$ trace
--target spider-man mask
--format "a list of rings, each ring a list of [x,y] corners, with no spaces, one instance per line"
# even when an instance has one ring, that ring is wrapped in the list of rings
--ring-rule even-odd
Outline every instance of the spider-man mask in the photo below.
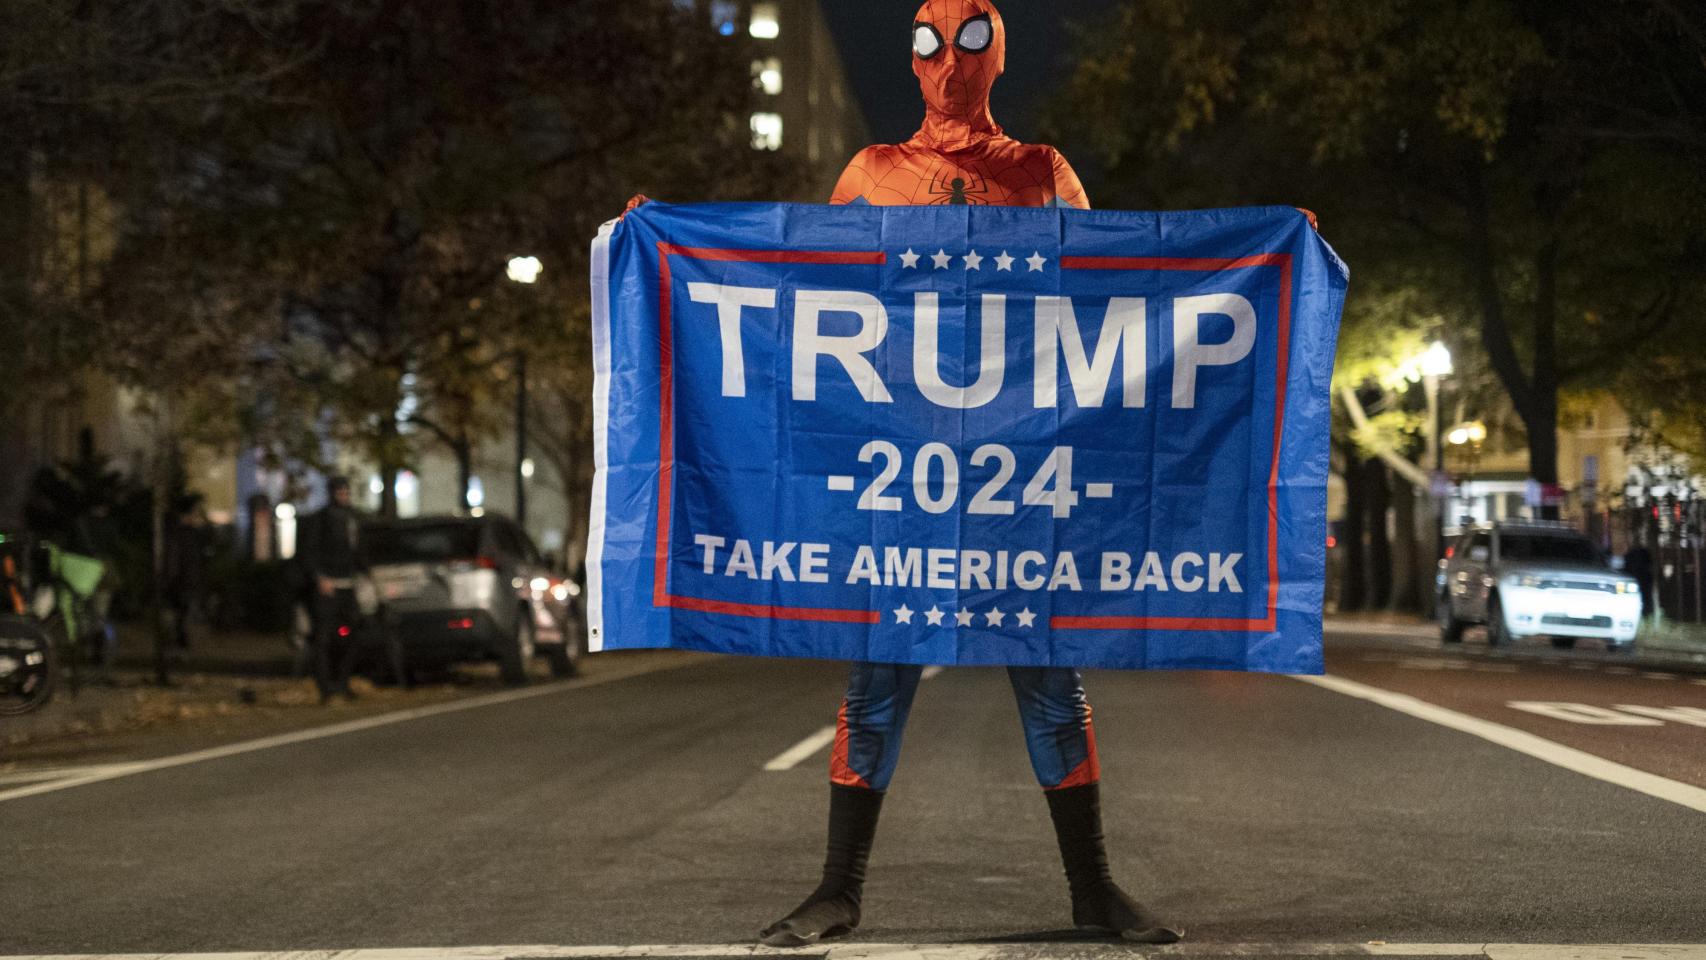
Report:
[[[999,11],[987,0],[929,0],[918,10],[913,27],[913,68],[929,110],[929,121],[967,124],[971,131],[997,129],[989,112],[990,90],[1005,66],[1005,31]]]

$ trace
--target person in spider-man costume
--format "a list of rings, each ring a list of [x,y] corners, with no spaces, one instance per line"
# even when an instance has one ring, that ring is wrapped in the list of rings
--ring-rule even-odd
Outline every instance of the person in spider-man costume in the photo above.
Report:
[[[1059,152],[1048,146],[1022,144],[1005,135],[989,111],[990,89],[1004,68],[1005,34],[1001,16],[989,0],[929,0],[918,12],[913,27],[913,65],[927,106],[920,131],[904,144],[868,146],[852,160],[836,186],[832,204],[927,205],[1090,206],[1078,178]],[[1089,706],[1075,668],[1011,668],[1009,672],[1034,772],[1044,789],[1067,874],[1075,926],[1140,942],[1177,942],[1183,931],[1161,921],[1112,882],[1104,846],[1099,801],[1099,764]],[[856,663],[839,714],[832,756],[828,851],[820,885],[789,915],[761,932],[760,940],[768,946],[801,946],[850,931],[860,923],[862,884],[883,798],[897,763],[906,719],[923,670],[915,665]]]

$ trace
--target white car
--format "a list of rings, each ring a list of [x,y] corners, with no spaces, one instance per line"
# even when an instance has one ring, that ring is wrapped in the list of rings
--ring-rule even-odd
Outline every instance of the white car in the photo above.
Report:
[[[1639,583],[1633,578],[1612,569],[1588,537],[1563,523],[1539,521],[1500,521],[1468,527],[1450,547],[1440,563],[1438,617],[1444,642],[1459,643],[1467,626],[1486,624],[1489,645],[1502,646],[1522,637],[1550,636],[1555,647],[1569,648],[1580,638],[1602,640],[1609,650],[1627,649],[1635,640],[1641,618],[1642,605]]]

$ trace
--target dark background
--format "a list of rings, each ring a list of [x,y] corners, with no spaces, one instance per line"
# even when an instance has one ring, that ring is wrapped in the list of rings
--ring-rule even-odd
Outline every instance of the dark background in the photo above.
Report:
[[[842,1],[822,5],[842,52],[849,81],[865,109],[875,142],[900,142],[910,137],[922,122],[923,108],[915,77],[911,74],[909,26],[920,4],[907,0],[850,3]],[[1031,0],[1011,0],[998,6],[1008,33],[1007,70],[993,90],[993,110],[997,121],[1019,140],[1034,140],[1043,98],[1067,71],[1073,25],[1092,25],[1111,5],[1109,0],[1077,0],[1069,4],[1042,3]]]

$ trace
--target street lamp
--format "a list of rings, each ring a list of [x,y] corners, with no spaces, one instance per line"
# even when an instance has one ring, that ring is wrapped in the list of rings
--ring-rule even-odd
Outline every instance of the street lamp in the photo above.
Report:
[[[516,386],[515,412],[516,456],[514,476],[515,498],[515,522],[525,531],[527,519],[526,481],[533,471],[527,451],[527,400],[526,353],[524,348],[518,348],[515,360]],[[511,281],[524,285],[536,284],[542,273],[542,262],[534,256],[522,256],[508,260],[506,275]]]
[[[1473,494],[1472,486],[1474,482],[1481,446],[1488,434],[1485,425],[1479,421],[1472,421],[1460,425],[1454,428],[1447,434],[1446,439],[1452,446],[1467,447],[1468,469],[1468,482],[1471,487],[1468,493]]]
[[[1445,550],[1446,502],[1447,492],[1445,483],[1443,434],[1439,393],[1440,379],[1454,372],[1450,350],[1441,341],[1435,341],[1416,360],[1422,375],[1428,410],[1429,429],[1428,443],[1432,456],[1431,492],[1434,498],[1436,527],[1436,557],[1443,556]]]

